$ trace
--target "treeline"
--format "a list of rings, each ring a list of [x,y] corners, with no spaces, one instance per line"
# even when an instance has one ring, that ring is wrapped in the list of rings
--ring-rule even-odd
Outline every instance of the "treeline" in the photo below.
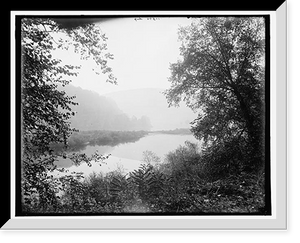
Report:
[[[76,150],[87,145],[95,145],[106,146],[104,145],[114,146],[123,143],[134,142],[147,135],[149,133],[145,131],[114,131],[98,130],[93,131],[86,131],[74,132],[68,139],[66,145],[62,143],[58,144],[52,144],[53,148],[60,149],[66,147],[70,150]]]
[[[119,131],[99,130],[85,131],[73,132],[67,140],[67,144],[61,143],[52,144],[52,148],[58,149],[65,149],[66,146],[68,150],[77,150],[86,146],[87,145],[95,145],[106,146],[104,145],[114,146],[122,143],[135,142],[150,133],[170,134],[175,135],[186,135],[191,134],[190,129],[183,128],[177,129],[171,130],[147,131],[139,130],[141,131]]]
[[[192,134],[192,133],[189,128],[175,128],[177,129],[169,130],[165,130],[151,131],[148,133],[157,133],[166,134],[181,135],[187,135]]]

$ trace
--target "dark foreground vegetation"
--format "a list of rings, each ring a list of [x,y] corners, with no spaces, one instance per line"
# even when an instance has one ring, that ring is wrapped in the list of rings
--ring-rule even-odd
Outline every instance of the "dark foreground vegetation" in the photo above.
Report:
[[[240,158],[230,159],[233,153],[243,148],[237,144],[231,144],[231,150],[227,148],[218,148],[218,151],[200,151],[196,144],[186,142],[185,146],[181,146],[174,151],[168,153],[164,162],[160,162],[159,158],[151,152],[144,153],[144,162],[139,169],[125,175],[121,170],[103,174],[92,174],[87,178],[83,178],[80,174],[68,175],[58,178],[51,178],[53,185],[48,187],[48,198],[52,198],[51,201],[40,201],[36,195],[30,198],[23,208],[25,214],[65,214],[102,214],[135,213],[174,214],[181,213],[186,214],[245,213],[262,214],[266,213],[265,204],[265,176],[263,172],[257,173],[249,173],[243,172],[243,162]],[[55,193],[55,189],[59,188],[60,193]]]

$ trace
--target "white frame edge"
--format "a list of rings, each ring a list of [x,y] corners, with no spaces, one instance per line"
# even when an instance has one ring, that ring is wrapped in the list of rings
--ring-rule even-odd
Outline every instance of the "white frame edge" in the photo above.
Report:
[[[12,160],[11,171],[11,219],[6,222],[1,228],[1,230],[129,230],[127,229],[136,230],[146,229],[153,230],[263,230],[287,230],[287,224],[287,128],[287,40],[287,2],[285,2],[274,12],[259,12],[259,14],[270,14],[270,31],[271,36],[270,47],[271,88],[271,105],[270,103],[271,121],[271,188],[272,216],[158,216],[110,216],[76,217],[72,216],[66,217],[23,217],[15,216],[15,143],[15,68],[15,48],[15,16],[24,13],[16,12],[11,12],[11,39],[12,43],[11,52],[11,73],[12,77],[11,88],[11,116],[12,122],[11,139],[11,156]],[[256,14],[249,12],[236,12],[233,14]],[[176,12],[171,12],[163,13],[159,12],[159,14],[181,14]],[[123,14],[119,12],[104,13],[107,14]],[[196,12],[193,14],[207,14],[207,12]],[[218,14],[232,14],[227,12],[218,12]],[[34,12],[34,14],[49,14],[49,12],[41,13]],[[61,14],[75,14],[74,12],[68,13],[62,12]],[[142,12],[141,14],[149,14],[149,12]],[[90,12],[87,14],[95,14]],[[97,12],[96,14],[104,14]]]

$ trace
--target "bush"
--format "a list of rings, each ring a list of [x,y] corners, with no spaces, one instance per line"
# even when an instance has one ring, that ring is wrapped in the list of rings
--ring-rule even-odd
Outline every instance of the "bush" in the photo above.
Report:
[[[175,151],[169,152],[166,156],[166,158],[164,166],[163,166],[166,173],[167,173],[173,177],[191,176],[193,175],[195,171],[199,171],[200,161],[200,151],[197,144],[186,141],[184,146],[179,146]]]
[[[243,171],[244,167],[248,160],[247,155],[247,148],[245,144],[240,140],[236,139],[231,139],[233,140],[228,141],[209,147],[202,151],[201,158],[202,166],[203,164],[202,171],[202,175],[206,180],[210,181],[214,181],[220,179],[229,177],[231,175],[235,175],[240,173]]]
[[[182,146],[167,155],[166,160],[159,168],[162,172],[169,176],[169,179],[164,186],[164,193],[160,196],[159,205],[163,212],[228,213],[256,213],[260,214],[264,212],[265,203],[264,180],[263,169],[259,174],[255,172],[248,172],[246,169],[249,162],[249,157],[247,151],[247,145],[237,139],[233,139],[222,144],[215,145],[200,152],[197,146],[193,143],[187,142]]]
[[[227,213],[250,213],[265,214],[264,169],[259,173],[254,172],[250,173],[245,169],[248,163],[247,145],[236,138],[229,141],[218,144],[201,151],[196,144],[189,142],[173,151],[168,153],[164,162],[160,162],[160,158],[150,151],[145,151],[142,166],[126,175],[119,170],[104,174],[92,174],[84,180],[78,175],[65,176],[61,178],[62,193],[55,203],[45,207],[45,203],[41,204],[37,198],[31,200],[32,204],[26,205],[28,211],[43,212],[70,213],[167,213],[191,213],[204,214]]]

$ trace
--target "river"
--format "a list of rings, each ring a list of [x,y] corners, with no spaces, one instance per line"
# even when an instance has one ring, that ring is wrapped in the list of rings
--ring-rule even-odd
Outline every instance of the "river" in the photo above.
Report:
[[[198,143],[200,147],[200,141],[195,139],[192,135],[165,134],[157,133],[159,134],[153,133],[142,138],[135,142],[129,143],[120,144],[115,146],[97,146],[99,145],[92,146],[88,145],[83,149],[78,152],[89,154],[90,155],[96,151],[97,151],[101,154],[106,155],[111,154],[108,159],[105,160],[104,163],[98,163],[92,162],[92,166],[90,168],[85,162],[78,166],[72,165],[71,159],[60,159],[57,163],[58,167],[64,167],[68,169],[69,173],[74,172],[83,172],[83,175],[86,176],[93,172],[100,173],[98,172],[106,173],[118,169],[125,174],[138,168],[143,161],[143,151],[150,151],[156,154],[161,160],[163,162],[167,153],[173,151],[181,145],[184,145],[185,141],[188,141]]]

